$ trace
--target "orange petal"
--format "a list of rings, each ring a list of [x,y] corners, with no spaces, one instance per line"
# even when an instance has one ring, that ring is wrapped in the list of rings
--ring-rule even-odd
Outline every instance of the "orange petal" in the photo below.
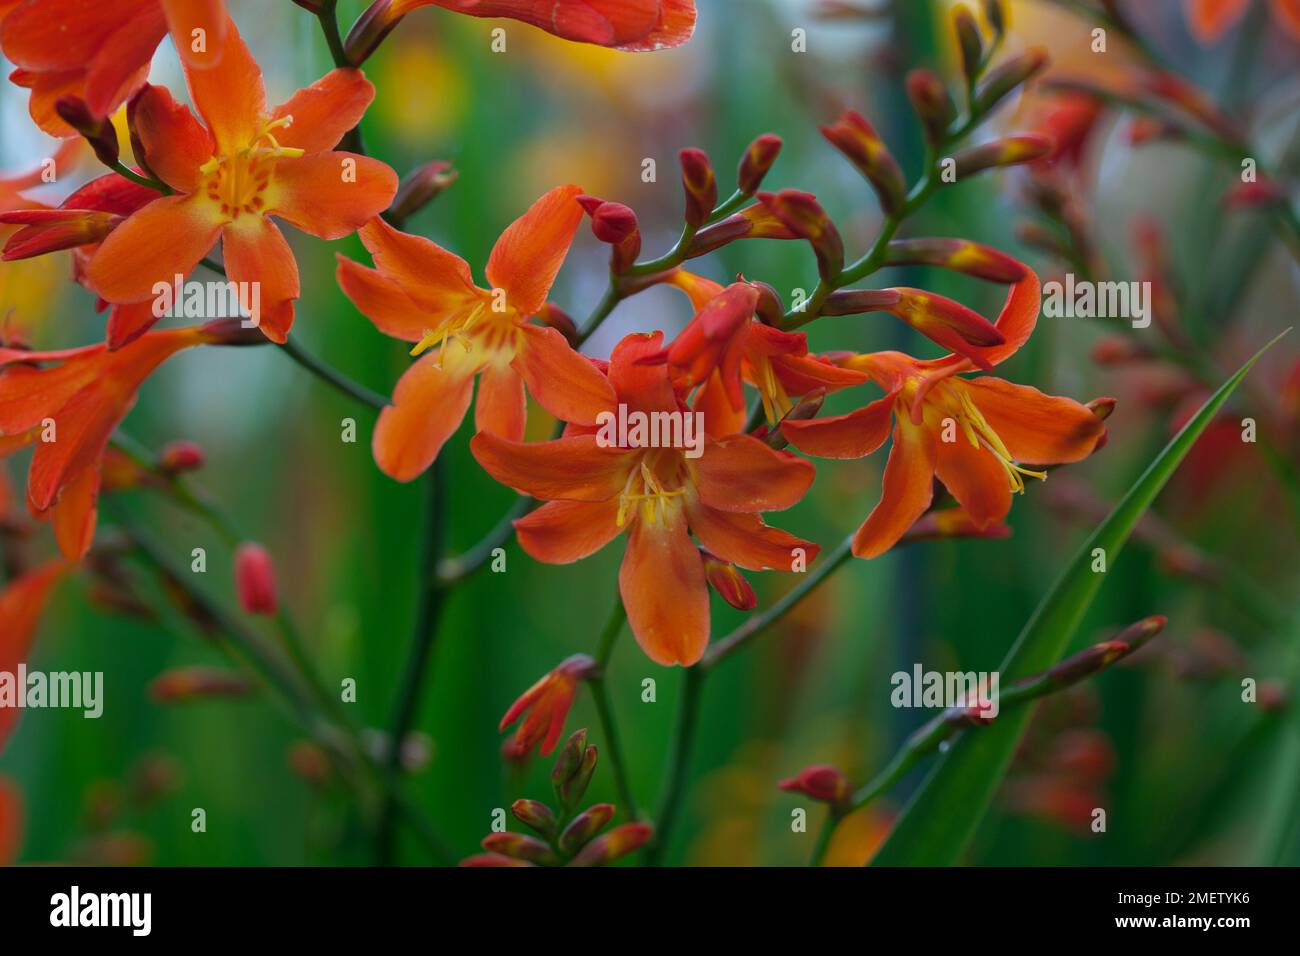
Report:
[[[664,364],[647,364],[642,361],[655,355],[661,350],[662,332],[629,334],[616,345],[610,358],[608,375],[619,402],[627,404],[629,412],[678,411],[678,403],[668,376],[668,367]]]
[[[693,410],[703,415],[703,421],[706,435],[711,438],[719,438],[742,432],[746,418],[746,413],[743,407],[738,410],[733,407],[722,380],[721,372],[715,369],[703,386],[698,390],[693,401]]]
[[[583,191],[577,185],[564,185],[551,190],[536,201],[523,216],[513,222],[502,234],[491,251],[485,274],[491,286],[505,290],[507,305],[525,316],[531,316],[541,309],[572,242],[583,215],[582,207],[575,200]]]
[[[984,448],[972,446],[964,435],[958,434],[953,442],[939,441],[936,446],[936,472],[938,477],[961,505],[976,527],[982,530],[991,523],[1006,518],[1011,506],[1011,490],[1008,475],[993,453]]]
[[[294,318],[294,302],[300,294],[298,269],[292,251],[279,229],[269,220],[259,216],[246,215],[225,226],[222,233],[224,262],[228,279],[233,282],[260,283],[259,302],[260,315],[255,316],[261,330],[270,340],[278,344],[285,342]]]
[[[272,112],[272,121],[292,115],[292,123],[287,129],[277,130],[277,139],[282,146],[304,149],[308,154],[332,150],[349,131],[359,122],[375,95],[374,87],[358,69],[335,69],[307,87],[300,89],[285,103]]]
[[[1035,388],[1017,385],[995,377],[983,376],[972,380],[951,380],[960,387],[966,387],[972,400],[1017,462],[1044,465],[1079,461],[1091,454],[1105,431],[1105,424],[1085,406],[1070,398],[1045,395]]]
[[[186,64],[195,69],[207,69],[219,62],[223,52],[227,22],[224,0],[161,0],[161,5],[166,18],[169,30],[180,57]],[[202,29],[203,50],[195,50],[197,37],[194,31]]]
[[[87,266],[86,277],[92,288],[107,301],[119,303],[139,302],[152,297],[154,285],[159,282],[172,283],[176,274],[189,275],[215,243],[221,225],[214,208],[207,199],[173,194],[159,198],[133,213],[106,238]]]
[[[800,451],[823,458],[842,459],[861,458],[877,450],[889,435],[889,429],[896,393],[892,393],[850,413],[818,419],[784,421],[781,426],[784,436]]]
[[[54,586],[71,569],[71,565],[60,559],[43,565],[14,580],[0,594],[0,670],[15,674],[19,664],[27,660],[39,621]],[[21,711],[14,707],[0,708],[0,751],[2,751]]]
[[[16,366],[6,369],[0,377],[0,434],[13,436],[40,425],[45,418],[53,417],[68,400],[98,376],[98,369],[95,363],[87,361],[69,361],[57,367],[38,369],[26,366]],[[102,350],[104,346],[96,346],[81,352],[83,356],[89,357]]]
[[[1275,19],[1279,21],[1295,41],[1300,41],[1300,0],[1272,0],[1271,8]]]
[[[142,84],[154,52],[166,33],[166,23],[159,6],[148,4],[139,9],[138,13],[104,38],[88,66],[85,83],[85,101],[92,113],[98,116],[108,116]]]
[[[985,348],[971,347],[967,349],[968,353],[977,353],[991,365],[999,364],[1017,352],[1028,339],[1036,325],[1037,318],[1041,307],[1040,282],[1037,275],[1027,267],[1025,276],[1010,287],[1007,298],[997,320],[994,324],[1005,340],[1002,344]]]
[[[153,314],[153,302],[146,301],[115,306],[111,310],[106,330],[108,347],[112,350],[118,350],[136,340],[158,322],[160,317]]]
[[[513,364],[528,386],[528,390],[547,411],[562,421],[585,425],[595,424],[598,414],[615,408],[616,400],[613,388],[606,377],[588,360],[571,348],[562,334],[553,328],[525,324],[522,328],[522,342]]]
[[[462,259],[427,239],[398,231],[378,216],[358,230],[363,243],[372,256],[377,269],[400,287],[420,306],[430,312],[425,329],[434,328],[443,318],[473,306],[481,298],[479,290],[474,286],[468,264]]]
[[[458,428],[471,402],[474,368],[459,345],[429,352],[407,370],[398,381],[392,404],[381,412],[375,429],[372,445],[376,463],[383,472],[398,481],[410,481],[422,474],[436,458],[445,442]],[[439,367],[445,352],[449,360]]]
[[[1250,0],[1188,0],[1188,10],[1189,24],[1198,41],[1205,45],[1215,42],[1235,23],[1239,20],[1249,6]]]
[[[639,519],[631,525],[619,577],[620,590],[632,631],[643,651],[655,662],[667,666],[678,664],[688,666],[698,662],[707,645],[709,633],[709,600],[703,559],[689,536],[684,516],[680,510],[671,509],[665,524],[648,525]]]
[[[182,192],[195,192],[200,178],[199,168],[212,156],[213,146],[211,137],[186,105],[177,103],[165,87],[147,86],[132,103],[131,116],[145,154],[143,158],[152,172],[173,188]]]
[[[830,392],[869,381],[869,376],[862,372],[838,366],[814,355],[783,355],[771,358],[772,368],[781,384],[790,395],[805,395],[820,387]]]
[[[12,10],[4,20],[3,40],[5,56],[18,67],[42,71],[65,70],[86,66],[94,57],[108,36],[138,13],[142,5],[136,0],[99,0],[89,3],[84,0],[45,0],[39,3],[25,3]]]
[[[536,560],[553,564],[568,564],[589,556],[602,548],[622,530],[617,523],[619,501],[616,496],[605,501],[585,502],[558,500],[549,502],[514,523],[519,542],[524,551]]]
[[[266,214],[279,216],[304,231],[323,239],[338,239],[350,234],[388,207],[396,191],[398,182],[396,174],[385,164],[372,158],[340,152],[321,152],[278,161],[268,189]]]
[[[258,135],[267,108],[262,73],[232,21],[227,17],[220,61],[214,66],[203,68],[189,62],[182,63],[192,101],[214,137],[219,155],[230,155],[252,143]]]
[[[812,483],[816,471],[810,462],[776,450],[753,436],[741,434],[706,443],[703,455],[693,462],[696,486],[703,504],[729,512],[753,512],[783,510],[802,500]]]
[[[796,549],[802,549],[805,562],[811,562],[820,550],[816,544],[800,539],[780,529],[768,526],[757,515],[745,513],[731,513],[717,510],[701,504],[688,505],[688,517],[690,529],[705,548],[724,560],[753,571],[772,570],[791,571],[794,565]]]
[[[527,403],[523,379],[512,367],[487,365],[479,377],[478,392],[475,407],[476,431],[486,431],[512,441],[521,441],[526,427]]]
[[[533,443],[511,442],[481,431],[471,440],[471,450],[482,467],[498,481],[521,492],[543,500],[604,501],[618,496],[625,484],[632,457],[625,450],[600,446],[595,435],[583,435]]]
[[[915,425],[905,416],[897,416],[894,431],[894,440],[885,469],[882,498],[855,534],[852,549],[856,557],[873,558],[889,550],[926,510],[931,503],[936,459],[935,436],[922,426]]]
[[[430,330],[433,320],[398,284],[377,270],[360,264],[339,254],[336,277],[341,289],[361,313],[369,319],[384,334],[409,342],[420,342]]]
[[[51,522],[56,541],[63,556],[71,561],[77,561],[86,555],[92,544],[97,523],[97,505],[100,487],[100,471],[97,464],[83,470],[73,481],[65,485],[56,504],[40,516]]]

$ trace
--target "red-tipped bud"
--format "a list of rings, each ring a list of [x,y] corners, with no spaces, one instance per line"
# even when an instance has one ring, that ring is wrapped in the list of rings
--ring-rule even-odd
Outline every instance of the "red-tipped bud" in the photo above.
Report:
[[[778,787],[784,791],[802,793],[815,800],[827,803],[837,807],[845,805],[851,795],[847,780],[839,769],[830,765],[815,765],[807,768],[794,777],[780,781]]]
[[[87,140],[97,157],[107,166],[113,166],[118,163],[120,152],[117,132],[111,120],[94,114],[83,99],[73,96],[65,96],[58,99],[55,104],[55,110],[61,119]]]
[[[458,866],[468,868],[527,868],[535,864],[493,853],[482,853],[473,855],[461,861]]]
[[[906,542],[959,538],[1004,539],[1011,535],[1011,528],[1002,521],[994,521],[980,526],[963,508],[948,508],[927,513],[910,528],[902,540]]]
[[[994,282],[1010,284],[1020,281],[1028,269],[1017,260],[988,246],[962,239],[919,238],[891,241],[887,247],[886,264],[893,266],[927,265],[940,267]]]
[[[412,5],[402,0],[375,0],[355,21],[344,42],[345,58],[351,66],[359,67],[371,56]]]
[[[551,303],[545,303],[536,316],[543,324],[555,329],[563,334],[570,345],[576,348],[580,338],[580,332],[574,319],[557,306]]]
[[[566,856],[572,856],[579,851],[607,825],[614,816],[615,807],[609,803],[595,804],[580,814],[565,828],[558,841],[560,852]]]
[[[825,386],[819,386],[805,395],[780,419],[780,423],[791,422],[815,418],[823,406],[827,392]],[[790,442],[782,428],[776,427],[760,437],[771,447],[779,451],[785,449]]]
[[[2,258],[6,261],[25,259],[63,250],[100,242],[123,221],[123,217],[111,213],[71,209],[14,210],[0,215],[0,223],[25,226],[13,234],[5,244]]]
[[[757,203],[719,222],[708,225],[693,237],[687,253],[687,258],[694,258],[704,255],[738,239],[745,238],[765,238],[791,240],[801,238],[792,231],[762,203]]]
[[[857,112],[849,110],[834,123],[820,128],[823,136],[854,164],[861,174],[870,182],[878,197],[882,208],[888,214],[897,213],[904,205],[906,194],[906,183],[900,167],[872,125]]]
[[[635,851],[649,841],[653,835],[653,827],[644,823],[628,823],[620,826],[590,842],[570,863],[574,866],[603,866]]]
[[[751,585],[736,566],[702,550],[708,584],[731,606],[742,611],[753,610],[757,605],[757,597]]]
[[[557,865],[561,862],[549,845],[542,841],[528,835],[503,832],[490,834],[481,841],[483,848],[491,853],[538,865],[549,866]]]
[[[1003,35],[1005,31],[1005,17],[1001,0],[983,0],[983,6],[986,19],[994,33],[999,36]]]
[[[989,72],[984,81],[977,90],[975,101],[975,110],[977,114],[987,113],[1010,93],[1046,68],[1049,62],[1049,58],[1045,50],[1035,49],[1008,60]]]
[[[778,292],[769,284],[753,279],[750,283],[758,292],[758,298],[755,309],[756,316],[762,323],[774,327],[779,327],[784,317],[784,305]]]
[[[1117,399],[1110,397],[1100,397],[1091,400],[1086,403],[1086,407],[1099,419],[1104,421],[1112,415],[1117,404]]]
[[[844,247],[840,234],[828,215],[812,194],[789,189],[774,193],[760,193],[758,197],[762,206],[794,235],[809,242],[817,258],[819,275],[828,281],[837,278],[844,266]]]
[[[1130,337],[1118,335],[1108,335],[1100,338],[1094,343],[1090,353],[1093,362],[1100,366],[1110,367],[1149,360],[1154,357],[1153,353],[1144,346],[1134,341]]]
[[[527,799],[520,799],[515,801],[511,808],[514,816],[522,823],[548,839],[553,838],[559,821],[550,807],[539,801]]]
[[[398,223],[403,223],[434,200],[457,180],[459,173],[448,161],[434,161],[417,168],[407,175],[401,182],[389,210],[389,218]]]
[[[321,787],[329,782],[332,770],[329,756],[318,742],[304,740],[293,743],[288,752],[286,761],[291,772],[313,786]]]
[[[586,728],[573,733],[562,749],[551,774],[553,790],[564,814],[571,811],[581,800],[590,782],[597,760],[597,749],[586,744]]]
[[[514,702],[500,722],[499,729],[503,731],[522,716],[528,714],[516,732],[510,747],[515,757],[523,756],[540,743],[542,756],[553,752],[562,732],[565,719],[572,705],[579,683],[597,672],[596,662],[590,656],[579,654],[570,657],[540,679]]]
[[[1222,206],[1225,210],[1234,211],[1245,209],[1263,208],[1277,205],[1287,202],[1287,192],[1271,179],[1261,178],[1253,182],[1239,183],[1225,193],[1222,199]]]
[[[957,113],[949,92],[939,77],[929,70],[919,69],[910,72],[906,79],[906,90],[912,106],[922,124],[928,142],[936,146],[946,139],[948,129]]]
[[[750,144],[743,157],[739,167],[737,180],[739,190],[746,196],[753,195],[760,187],[764,178],[774,163],[782,147],[782,141],[780,137],[770,133],[761,135]]]
[[[239,602],[245,613],[273,616],[278,612],[278,598],[274,565],[269,553],[261,544],[246,541],[237,548],[235,556],[235,582]]]
[[[252,693],[253,688],[249,681],[242,676],[233,672],[203,667],[188,667],[166,671],[151,682],[149,692],[152,698],[159,703],[177,703],[213,697],[243,697]]]
[[[679,155],[686,201],[685,220],[689,227],[698,228],[708,220],[717,204],[718,198],[717,181],[708,156],[701,150],[694,148],[682,149]]]
[[[964,75],[972,82],[977,79],[982,66],[983,46],[980,31],[974,15],[966,6],[960,6],[953,11],[953,24],[961,56]]]
[[[962,151],[955,156],[955,174],[958,179],[992,168],[1005,167],[1031,162],[1050,154],[1054,147],[1051,139],[1033,133],[1003,138]]]
[[[191,441],[176,441],[168,443],[162,450],[158,459],[158,470],[167,475],[174,476],[198,470],[205,464],[206,456],[201,446]]]
[[[1152,615],[1126,628],[1110,640],[1097,644],[1062,661],[1048,670],[1047,675],[1052,682],[1060,686],[1069,686],[1104,669],[1137,650],[1162,631],[1167,623],[1167,618],[1160,615]]]
[[[591,218],[592,230],[597,239],[612,246],[611,259],[611,269],[616,275],[625,271],[635,262],[641,251],[641,237],[637,216],[631,208],[620,203],[603,201],[596,197],[584,195],[577,200]]]
[[[884,311],[894,315],[938,344],[968,358],[986,371],[990,366],[986,358],[973,349],[1002,344],[1005,340],[995,325],[977,313],[958,302],[920,289],[901,287],[884,290],[844,290],[829,296],[823,314],[849,314],[867,311]]]

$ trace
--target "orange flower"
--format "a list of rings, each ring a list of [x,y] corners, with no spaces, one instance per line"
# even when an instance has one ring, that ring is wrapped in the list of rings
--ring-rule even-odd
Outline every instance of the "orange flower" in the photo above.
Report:
[[[563,731],[564,724],[580,683],[594,674],[597,668],[594,660],[586,655],[579,654],[570,657],[540,679],[514,702],[500,722],[499,730],[503,731],[527,712],[527,716],[521,723],[507,749],[510,756],[516,759],[521,758],[540,742],[542,756],[552,754]]]
[[[810,563],[818,547],[764,523],[758,513],[789,508],[806,494],[815,473],[811,464],[744,434],[705,441],[697,459],[677,447],[650,447],[607,442],[596,427],[571,425],[560,440],[526,444],[481,431],[470,445],[479,463],[500,482],[549,503],[514,523],[521,546],[534,558],[549,563],[570,563],[594,553],[623,531],[628,539],[618,582],[632,630],[645,653],[657,663],[691,665],[702,656],[709,636],[709,601],[704,560],[691,535],[713,554],[748,570],[793,569],[799,548]],[[662,333],[629,335],[613,350],[608,375],[622,412],[650,415],[685,412],[670,383],[665,365],[645,363],[661,349]]]
[[[107,117],[144,84],[155,49],[169,30],[186,65],[196,69],[209,69],[221,59],[226,22],[223,0],[28,0],[15,4],[0,4],[0,44],[6,57],[18,68],[10,77],[15,84],[32,90],[29,107],[32,118],[48,134],[65,137],[75,133],[54,111],[55,101],[69,95],[85,101],[95,116]]]
[[[717,437],[742,431],[746,419],[742,381],[757,387],[768,422],[774,425],[792,409],[794,399],[819,389],[829,392],[865,382],[869,378],[862,372],[841,368],[818,356],[809,355],[804,332],[786,332],[753,319],[760,303],[760,291],[749,283],[739,282],[725,288],[705,278],[679,269],[667,280],[687,294],[698,313],[664,352],[674,384],[681,392],[702,384],[694,399],[693,408],[703,413],[708,434]]]
[[[381,412],[373,438],[374,457],[382,471],[400,481],[412,480],[428,468],[462,420],[470,403],[475,378],[481,374],[475,418],[477,428],[516,441],[522,439],[526,422],[526,388],[551,413],[566,421],[589,424],[614,401],[609,384],[590,361],[571,349],[560,332],[527,321],[539,312],[571,244],[582,215],[577,186],[561,186],[544,195],[499,237],[485,271],[491,290],[475,287],[467,262],[428,240],[399,232],[377,218],[359,232],[377,267],[373,269],[339,256],[338,281],[346,295],[383,333],[416,344],[413,355],[437,345],[403,374],[394,392],[392,405]]]
[[[61,552],[72,561],[88,552],[96,525],[102,463],[109,437],[133,405],[141,383],[167,358],[193,345],[221,341],[222,323],[207,326],[150,332],[117,352],[100,345],[55,352],[35,352],[0,348],[0,458],[27,445],[35,444],[28,482],[28,505],[38,519],[51,521]],[[41,369],[30,363],[57,362],[55,366]]]
[[[40,618],[53,588],[72,567],[66,561],[54,560],[12,581],[0,594],[0,672],[16,674],[19,665],[27,660]],[[21,711],[15,707],[0,707],[0,753],[4,748]],[[0,864],[4,864],[5,852],[3,793],[0,793]]]
[[[175,274],[188,275],[220,236],[229,280],[260,284],[260,327],[269,339],[283,344],[292,323],[299,284],[297,266],[287,242],[270,217],[275,216],[323,239],[341,239],[389,205],[398,184],[393,170],[373,159],[331,149],[360,120],[375,91],[359,70],[336,69],[274,109],[267,109],[261,71],[229,21],[224,53],[217,67],[199,71],[186,64],[188,87],[206,128],[163,87],[146,86],[131,104],[131,118],[149,169],[176,192],[155,200],[134,213],[108,235],[86,269],[87,283],[109,303],[140,303],[153,296],[155,283],[172,283]]]
[[[877,450],[888,437],[893,419],[893,443],[884,473],[883,498],[854,535],[853,554],[873,558],[893,547],[931,505],[933,478],[936,474],[958,501],[975,527],[982,529],[1002,520],[1009,512],[1012,492],[1023,492],[1025,476],[1046,478],[1044,473],[1027,469],[1020,462],[1042,465],[1077,461],[1093,453],[1106,430],[1101,419],[1083,404],[989,376],[966,380],[957,374],[974,370],[973,361],[953,354],[937,360],[918,360],[896,351],[857,355],[845,361],[846,366],[866,372],[887,394],[863,408],[847,414],[820,419],[784,422],[783,433],[796,448],[819,457],[858,458]],[[996,325],[1006,343],[979,350],[981,358],[990,365],[999,364],[1018,350],[1033,330],[1039,310],[1039,279],[1030,269],[1013,287]]]
[[[1185,7],[1189,24],[1198,41],[1204,45],[1212,44],[1222,37],[1224,33],[1240,20],[1250,6],[1250,0],[1185,0]],[[1294,38],[1300,41],[1300,0],[1271,0],[1271,8],[1274,18]]]
[[[370,33],[381,35],[406,14],[418,8],[432,5],[481,18],[510,18],[530,24],[564,39],[635,52],[675,47],[687,42],[693,33],[696,19],[695,0],[394,0],[385,7],[380,7],[371,17],[374,22],[367,25]],[[351,35],[348,46],[354,46]]]

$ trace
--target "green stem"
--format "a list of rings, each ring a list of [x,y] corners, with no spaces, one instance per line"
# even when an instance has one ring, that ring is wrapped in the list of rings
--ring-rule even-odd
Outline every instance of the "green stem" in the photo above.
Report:
[[[698,720],[700,702],[706,670],[698,665],[684,670],[682,696],[677,727],[672,746],[662,803],[657,818],[656,831],[645,855],[645,865],[657,866],[666,851],[681,807]]]
[[[290,357],[296,362],[343,394],[376,410],[383,410],[389,403],[385,397],[376,393],[353,381],[337,371],[323,361],[301,347],[294,339],[290,338],[279,347],[282,352]]]
[[[635,820],[639,814],[633,792],[629,781],[620,737],[610,701],[606,680],[606,672],[616,641],[622,630],[627,615],[621,598],[616,600],[615,605],[600,637],[596,658],[599,668],[598,672],[587,680],[591,691],[605,739],[608,754],[620,800],[629,818]]]

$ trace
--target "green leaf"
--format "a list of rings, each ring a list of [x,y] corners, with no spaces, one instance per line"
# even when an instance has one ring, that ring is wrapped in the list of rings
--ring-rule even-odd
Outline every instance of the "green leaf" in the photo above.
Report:
[[[1000,668],[1001,682],[1010,683],[1050,667],[1061,659],[1107,574],[1114,573],[1116,559],[1134,527],[1210,421],[1262,354],[1277,341],[1280,335],[1249,360],[1210,397],[1198,412],[1158,455],[1111,514],[1093,532],[1030,618]],[[992,801],[1033,712],[1033,708],[1016,708],[989,726],[969,731],[953,742],[909,802],[884,846],[874,857],[871,865],[951,865],[958,862]],[[1095,550],[1104,549],[1106,574],[1092,571]]]

